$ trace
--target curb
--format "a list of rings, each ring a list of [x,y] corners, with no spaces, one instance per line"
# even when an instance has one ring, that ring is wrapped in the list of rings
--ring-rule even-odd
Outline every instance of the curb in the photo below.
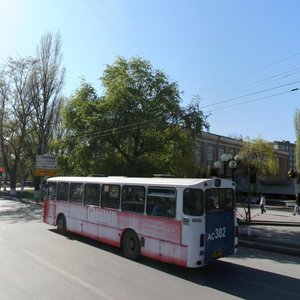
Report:
[[[300,222],[292,222],[276,221],[277,222],[271,221],[251,221],[250,227],[252,225],[262,225],[279,226],[300,226]],[[243,222],[238,222],[239,226],[245,226],[247,225]]]
[[[250,238],[247,238],[239,237],[239,245],[251,248],[255,248],[257,249],[275,252],[285,254],[297,256],[300,256],[300,248],[296,245],[283,244],[277,243],[273,243],[269,241],[257,241]]]

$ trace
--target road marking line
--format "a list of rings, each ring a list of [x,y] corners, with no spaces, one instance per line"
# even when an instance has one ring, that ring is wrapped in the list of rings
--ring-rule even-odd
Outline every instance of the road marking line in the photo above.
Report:
[[[114,298],[110,296],[106,293],[97,289],[85,281],[84,281],[68,272],[67,272],[52,264],[33,254],[25,249],[22,249],[22,253],[23,252],[38,262],[49,268],[54,271],[62,275],[70,280],[75,281],[76,283],[89,290],[91,290],[98,295],[101,296],[101,299],[114,300]]]

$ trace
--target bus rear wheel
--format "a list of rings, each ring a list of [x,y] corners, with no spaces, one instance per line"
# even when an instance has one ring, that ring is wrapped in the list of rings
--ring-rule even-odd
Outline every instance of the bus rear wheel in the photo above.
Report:
[[[137,260],[140,256],[141,248],[139,239],[137,235],[134,231],[130,230],[127,230],[124,235],[122,241],[122,247],[125,257],[132,260]]]
[[[66,220],[64,216],[65,215],[60,214],[57,219],[57,228],[60,233],[64,234],[66,231]]]

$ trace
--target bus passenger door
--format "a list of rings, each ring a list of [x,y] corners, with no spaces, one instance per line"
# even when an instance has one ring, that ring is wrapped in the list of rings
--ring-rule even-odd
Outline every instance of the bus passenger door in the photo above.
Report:
[[[51,225],[56,225],[56,200],[57,183],[55,182],[47,182],[46,191],[46,195],[44,201],[44,222]]]
[[[44,203],[44,222],[50,225],[56,225],[56,201],[54,200],[45,200]]]
[[[205,220],[205,257],[205,265],[216,259],[230,255],[234,254],[235,244],[235,226],[234,219],[235,221],[234,211],[223,211],[219,212],[207,212]]]

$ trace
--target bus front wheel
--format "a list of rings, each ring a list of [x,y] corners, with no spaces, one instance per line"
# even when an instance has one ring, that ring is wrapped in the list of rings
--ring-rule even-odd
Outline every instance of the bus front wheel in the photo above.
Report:
[[[60,233],[64,234],[66,231],[66,220],[64,216],[65,215],[60,214],[57,219],[57,228]]]
[[[122,248],[125,256],[129,259],[133,260],[137,260],[140,256],[140,252],[141,250],[139,238],[135,232],[131,230],[127,230],[124,235],[122,241]]]

